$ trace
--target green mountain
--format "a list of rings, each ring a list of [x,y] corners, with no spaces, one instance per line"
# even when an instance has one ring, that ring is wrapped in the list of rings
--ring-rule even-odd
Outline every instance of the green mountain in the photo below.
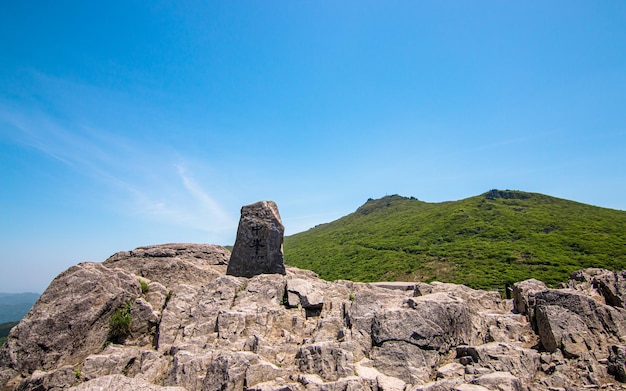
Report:
[[[583,268],[600,267],[614,270],[626,269],[626,212],[597,207],[535,193],[493,190],[481,195],[454,202],[429,203],[396,195],[368,201],[353,213],[337,220],[285,238],[284,246],[286,264],[315,271],[326,280],[345,279],[359,281],[440,281],[464,284],[475,288],[504,290],[505,285],[533,277],[553,286],[566,280],[570,272]]]
[[[34,304],[38,298],[40,294],[32,293],[0,293],[0,323],[18,321],[22,319]]]

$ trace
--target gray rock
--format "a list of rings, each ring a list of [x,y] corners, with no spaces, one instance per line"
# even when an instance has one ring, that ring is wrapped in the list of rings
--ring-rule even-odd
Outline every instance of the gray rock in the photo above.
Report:
[[[592,335],[581,317],[574,313],[564,308],[554,305],[542,305],[537,307],[536,314],[536,321],[539,337],[544,348],[549,352],[553,352],[557,349],[561,349],[565,357],[572,358],[580,357],[587,349],[586,341],[592,345],[596,345],[595,337]]]
[[[452,363],[446,364],[441,367],[437,370],[436,377],[438,379],[447,379],[461,377],[465,374],[465,369],[463,365],[459,363],[454,362]]]
[[[513,310],[521,314],[528,315],[529,319],[532,318],[535,302],[535,294],[548,289],[544,283],[535,279],[531,279],[513,284],[512,288],[513,298]]]
[[[82,365],[81,375],[87,380],[109,375],[120,374],[131,377],[137,377],[150,382],[154,382],[162,378],[167,370],[168,360],[154,350],[142,349],[133,347],[114,345],[109,345],[102,353],[90,356],[85,359]]]
[[[108,336],[110,316],[120,307],[139,296],[141,292],[137,278],[131,274],[119,269],[108,269],[101,264],[91,263],[83,263],[72,267],[58,276],[49,286],[32,309],[20,323],[12,329],[6,343],[0,354],[0,365],[10,367],[26,375],[38,369],[47,371],[63,365],[72,365],[90,355],[100,351]]]
[[[130,378],[123,375],[110,375],[108,376],[100,377],[81,384],[75,387],[69,388],[69,390],[74,391],[127,391],[131,390],[146,391],[188,391],[182,387],[168,387],[155,385],[136,378]]]
[[[369,283],[372,285],[388,289],[392,289],[404,291],[415,291],[416,287],[416,283],[414,282],[406,282],[393,281],[389,282],[377,282]]]
[[[485,387],[490,390],[505,391],[523,391],[524,388],[519,378],[515,377],[511,373],[507,372],[495,372],[487,374],[481,376],[472,382],[472,384],[476,384]]]
[[[389,340],[373,348],[370,356],[376,369],[384,374],[401,380],[406,383],[413,384],[419,384],[427,382],[430,378],[433,368],[437,362],[438,354],[436,351],[423,350],[412,344],[400,341]]]
[[[59,391],[64,390],[81,382],[80,375],[74,369],[72,366],[64,366],[62,367],[48,372],[36,370],[33,374],[20,383],[18,390],[21,391],[36,391],[40,390]]]
[[[620,282],[618,274],[608,270],[600,268],[589,268],[572,272],[567,283],[561,284],[561,288],[565,288],[574,290],[599,302],[606,304],[623,308],[623,297],[626,292],[626,288],[623,283],[623,277]]]
[[[301,304],[303,308],[314,309],[321,309],[323,306],[323,292],[321,284],[316,284],[312,281],[299,278],[293,278],[288,280],[287,284],[288,300],[288,304],[293,307]]]
[[[261,274],[286,274],[284,263],[282,246],[284,233],[284,228],[276,204],[272,201],[263,201],[242,207],[240,220],[236,239],[227,269],[227,275],[250,277]]]
[[[548,351],[552,352],[557,348],[563,348],[574,357],[591,349],[597,351],[596,356],[606,358],[609,346],[620,342],[626,335],[626,310],[602,304],[591,298],[572,290],[546,290],[535,295],[536,303],[536,327],[541,343]]]
[[[526,384],[530,383],[535,376],[536,372],[540,369],[540,354],[535,350],[521,347],[516,344],[492,342],[486,344],[475,346],[457,346],[456,351],[458,357],[463,357],[472,356],[474,364],[474,373],[483,374],[480,369],[482,368],[487,369],[487,373],[496,371],[509,372],[514,376],[518,377]]]
[[[452,390],[459,391],[493,391],[485,387],[479,385],[463,383],[463,384],[458,385]]]
[[[230,252],[221,246],[201,244],[173,243],[168,244],[140,247],[131,251],[118,252],[104,261],[103,265],[109,268],[120,268],[141,277],[158,282],[172,290],[176,291],[177,286],[183,284],[201,284],[209,282],[223,274],[230,256]]]
[[[377,377],[378,389],[382,391],[404,391],[406,387],[406,383],[399,379],[387,376],[382,375]]]
[[[221,276],[204,285],[181,285],[173,292],[172,296],[163,312],[159,326],[157,347],[160,352],[167,353],[178,346],[192,345],[203,346],[216,330],[217,317],[221,310],[227,310],[231,309],[237,295],[245,289],[245,282],[240,279],[230,276]]]
[[[605,271],[604,273],[600,273],[592,279],[595,287],[596,286],[599,293],[604,297],[606,304],[617,307],[626,308],[626,271],[615,272]]]
[[[14,383],[17,384],[22,380],[18,372],[8,367],[3,367],[5,368],[0,368],[0,386],[4,386],[6,388],[10,389],[14,387]]]
[[[608,361],[608,373],[614,376],[618,381],[622,382],[626,382],[626,346],[622,345],[611,345]]]
[[[390,389],[385,390],[381,388],[372,388],[368,382],[361,378],[355,376],[339,379],[338,381],[330,382],[326,382],[317,375],[302,375],[298,377],[298,382],[302,384],[307,391],[398,391]]]
[[[180,350],[173,353],[172,361],[163,381],[163,385],[170,386],[179,386],[183,387],[187,390],[200,390],[204,382],[209,366],[213,360],[213,356],[212,352],[195,353],[191,350]]]
[[[241,353],[239,354],[220,354],[212,361],[208,368],[201,390],[206,391],[222,390],[227,391],[243,390],[246,380],[246,373],[250,363],[247,353]]]
[[[413,319],[405,318],[400,327],[410,331],[410,336],[399,330],[409,342],[428,350],[435,350],[442,354],[446,353],[454,346],[469,341],[473,341],[474,333],[470,310],[477,307],[471,307],[464,296],[456,296],[441,292],[421,297],[411,298],[406,301],[409,310],[404,313]],[[423,324],[415,324],[415,318],[423,318]],[[373,336],[378,336],[375,327],[372,331]]]
[[[266,386],[273,382],[275,387],[280,389],[279,381],[289,374],[284,370],[268,362],[259,359],[258,361],[252,362],[246,371],[246,387],[257,387],[264,384]]]
[[[354,374],[353,355],[352,353],[340,348],[338,343],[325,343],[312,344],[304,346],[300,349],[296,355],[298,366],[301,372],[311,374],[316,374],[327,381],[335,381],[342,377],[350,376]]]
[[[445,379],[414,386],[406,388],[406,391],[450,391],[455,389],[459,385],[464,382],[462,378],[455,379]]]

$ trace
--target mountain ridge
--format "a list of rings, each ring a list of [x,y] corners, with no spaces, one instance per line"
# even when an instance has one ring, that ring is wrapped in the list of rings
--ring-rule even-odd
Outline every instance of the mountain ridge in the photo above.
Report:
[[[626,268],[626,211],[599,207],[537,193],[514,190],[493,190],[460,200],[435,203],[424,202],[414,197],[392,195],[369,200],[354,212],[336,220],[285,238],[285,258],[287,264],[313,270],[325,279],[348,279],[358,281],[440,281],[464,284],[475,288],[504,290],[509,283],[535,277],[553,286],[565,281],[573,270],[590,267],[603,267],[614,271]]]
[[[8,293],[0,292],[0,323],[13,322],[21,320],[35,303],[39,296],[39,294],[30,292],[18,293]]]

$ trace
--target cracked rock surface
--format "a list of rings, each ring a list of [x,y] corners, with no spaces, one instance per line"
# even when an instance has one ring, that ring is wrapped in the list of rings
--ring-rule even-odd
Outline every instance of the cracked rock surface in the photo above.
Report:
[[[504,300],[495,292],[477,291],[461,285],[438,283],[365,284],[346,281],[327,282],[308,271],[287,267],[284,274],[260,274],[248,278],[225,274],[231,253],[219,246],[199,244],[166,244],[119,252],[102,263],[83,263],[69,268],[54,280],[25,318],[13,329],[0,353],[0,390],[255,390],[259,391],[350,390],[437,390],[549,390],[588,389],[611,390],[624,389],[626,346],[625,274],[599,269],[576,271],[562,289],[550,289],[536,279],[513,285],[513,300]],[[114,326],[119,333],[112,338]]]

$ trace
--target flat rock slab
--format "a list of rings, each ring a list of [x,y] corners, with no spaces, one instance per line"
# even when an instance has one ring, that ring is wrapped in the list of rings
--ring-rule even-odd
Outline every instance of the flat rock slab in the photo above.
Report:
[[[284,227],[276,205],[273,201],[261,201],[256,203],[242,207],[240,220],[236,239],[227,270],[228,275],[243,277],[251,277],[261,274],[286,274],[282,247],[284,235]]]
[[[369,283],[372,285],[388,289],[393,289],[397,290],[406,291],[414,290],[417,284],[414,282],[404,282],[395,281],[391,282],[375,282]]]

